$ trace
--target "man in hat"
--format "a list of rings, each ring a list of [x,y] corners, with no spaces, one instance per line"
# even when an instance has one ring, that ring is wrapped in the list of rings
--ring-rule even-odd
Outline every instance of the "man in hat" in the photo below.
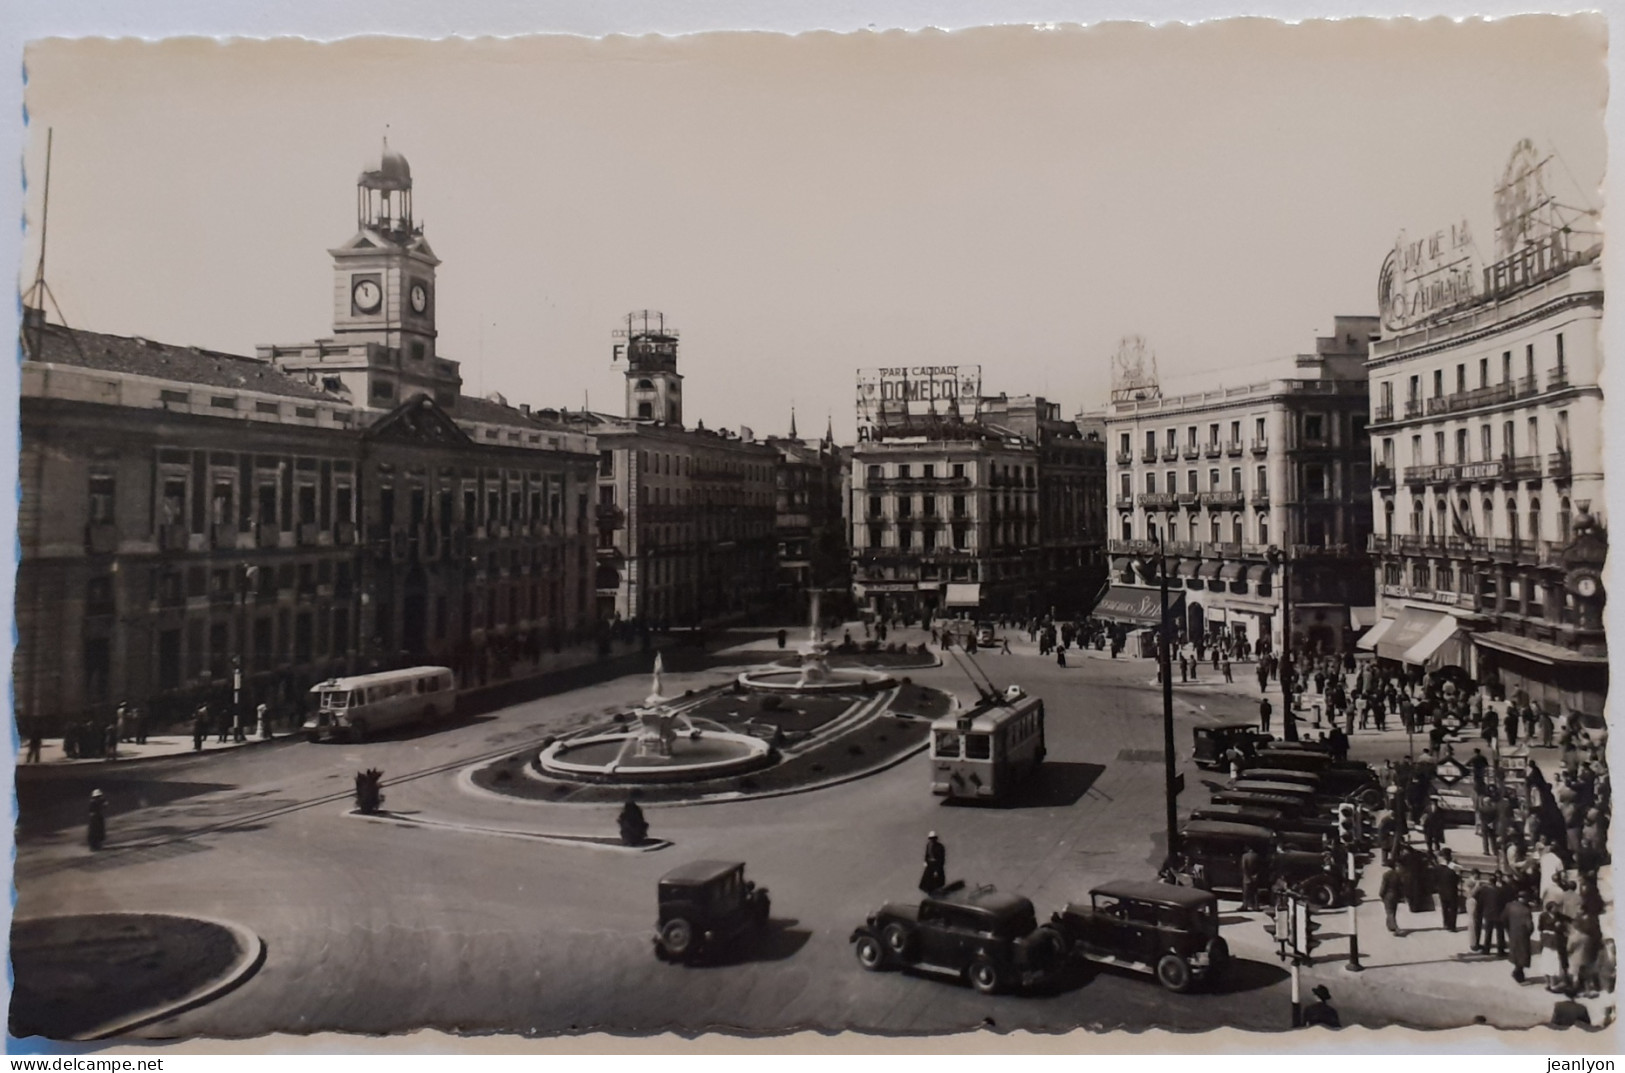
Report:
[[[920,891],[930,894],[946,886],[946,850],[935,831],[930,831],[924,853],[924,868],[919,884]]]
[[[1341,1028],[1341,1022],[1337,1011],[1330,1004],[1331,993],[1326,986],[1318,984],[1311,990],[1317,1001],[1303,1011],[1303,1023],[1305,1027],[1314,1026],[1322,1026],[1330,1028]]]

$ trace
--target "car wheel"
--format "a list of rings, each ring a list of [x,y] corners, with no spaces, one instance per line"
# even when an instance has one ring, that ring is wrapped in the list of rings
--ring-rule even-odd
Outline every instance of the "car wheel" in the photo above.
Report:
[[[1170,953],[1162,957],[1156,966],[1156,973],[1159,983],[1168,990],[1177,993],[1184,993],[1189,989],[1191,982],[1191,974],[1188,964],[1180,955]]]
[[[1037,929],[1029,943],[1028,954],[1030,968],[1042,977],[1052,976],[1064,965],[1067,953],[1067,944],[1065,938],[1057,928],[1046,925]]]
[[[863,935],[856,940],[855,949],[855,954],[861,966],[867,971],[876,972],[884,969],[886,958],[885,949],[875,937],[868,935]]]
[[[1336,891],[1331,884],[1322,879],[1317,878],[1305,884],[1301,891],[1313,907],[1320,909],[1330,909],[1336,904]]]
[[[756,907],[754,925],[760,929],[765,929],[769,923],[770,915],[770,900],[766,894],[762,894],[758,900]]]
[[[990,960],[984,957],[977,957],[967,969],[967,977],[972,986],[981,994],[992,994],[999,990],[1002,981],[997,966]]]
[[[910,955],[913,943],[913,936],[909,929],[901,923],[895,922],[886,925],[882,932],[881,939],[886,949],[893,957],[906,958]]]
[[[1230,963],[1230,955],[1227,942],[1221,937],[1216,937],[1208,943],[1207,949],[1208,959],[1207,982],[1211,984],[1221,979],[1227,973]]]
[[[691,952],[694,941],[694,931],[691,923],[684,918],[679,917],[671,920],[661,929],[661,944],[668,956],[674,959],[683,959]]]

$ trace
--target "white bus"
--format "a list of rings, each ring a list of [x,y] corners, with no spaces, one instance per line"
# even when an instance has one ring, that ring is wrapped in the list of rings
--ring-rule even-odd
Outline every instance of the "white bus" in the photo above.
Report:
[[[309,741],[340,737],[359,742],[371,734],[421,722],[450,718],[455,708],[456,688],[450,668],[426,666],[327,680],[311,688],[315,710],[303,723]]]

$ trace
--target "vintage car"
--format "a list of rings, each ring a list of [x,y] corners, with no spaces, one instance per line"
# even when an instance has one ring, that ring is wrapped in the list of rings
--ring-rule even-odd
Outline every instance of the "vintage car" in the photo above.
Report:
[[[1271,736],[1260,731],[1254,722],[1237,722],[1213,726],[1200,726],[1193,729],[1193,760],[1198,767],[1211,770],[1226,767],[1224,757],[1233,744],[1239,746],[1244,757],[1250,757],[1272,740]]]
[[[1210,796],[1211,804],[1271,809],[1295,819],[1314,819],[1319,817],[1318,812],[1300,796],[1227,789],[1213,792]]]
[[[1334,835],[1335,821],[1308,820],[1288,815],[1279,810],[1254,806],[1214,804],[1195,808],[1187,819],[1194,821],[1203,820],[1247,824],[1267,828],[1277,834],[1282,845],[1288,848],[1316,851],[1324,849],[1328,838]]]
[[[1383,802],[1383,791],[1375,773],[1366,763],[1355,761],[1334,762],[1315,770],[1253,766],[1244,767],[1243,779],[1300,784],[1313,789],[1319,796],[1333,802],[1352,801],[1371,807],[1379,807]]]
[[[1261,750],[1251,759],[1250,764],[1254,766],[1316,772],[1331,766],[1333,759],[1329,753],[1313,750],[1286,748],[1283,743],[1275,743]]]
[[[1048,977],[1062,962],[1064,952],[1055,932],[1039,927],[1031,900],[987,886],[968,888],[958,880],[917,904],[886,903],[853,932],[849,938],[860,966],[871,972],[897,966],[962,977],[984,995],[1015,986],[1031,986]]]
[[[1272,889],[1288,889],[1300,893],[1319,909],[1344,904],[1353,894],[1341,871],[1342,854],[1295,849],[1283,844],[1276,832],[1261,826],[1229,822],[1200,820],[1188,822],[1180,835],[1180,852],[1176,855],[1174,869],[1200,889],[1240,896],[1242,889],[1242,857],[1250,847],[1262,858],[1258,889],[1261,895]]]
[[[1120,880],[1093,888],[1088,903],[1070,903],[1052,916],[1049,927],[1060,933],[1068,956],[1153,974],[1161,985],[1171,991],[1184,992],[1198,984],[1211,984],[1222,978],[1230,962],[1229,946],[1219,934],[1217,900],[1211,892],[1156,881]]]
[[[770,901],[767,889],[745,879],[743,862],[699,860],[678,867],[665,874],[658,882],[658,922],[654,940],[656,956],[663,960],[688,961],[703,951],[765,927],[770,915]]]

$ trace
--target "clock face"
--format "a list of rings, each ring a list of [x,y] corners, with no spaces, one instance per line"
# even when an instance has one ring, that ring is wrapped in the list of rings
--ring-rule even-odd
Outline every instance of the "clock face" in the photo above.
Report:
[[[425,313],[428,305],[428,295],[426,287],[421,283],[413,283],[410,292],[410,301],[412,309],[419,314]]]
[[[1577,591],[1580,596],[1587,598],[1594,596],[1597,592],[1598,584],[1596,579],[1588,575],[1578,579],[1576,586]]]
[[[376,281],[369,279],[363,279],[355,284],[352,295],[356,308],[363,312],[370,313],[377,311],[381,304],[382,296],[381,286]]]

